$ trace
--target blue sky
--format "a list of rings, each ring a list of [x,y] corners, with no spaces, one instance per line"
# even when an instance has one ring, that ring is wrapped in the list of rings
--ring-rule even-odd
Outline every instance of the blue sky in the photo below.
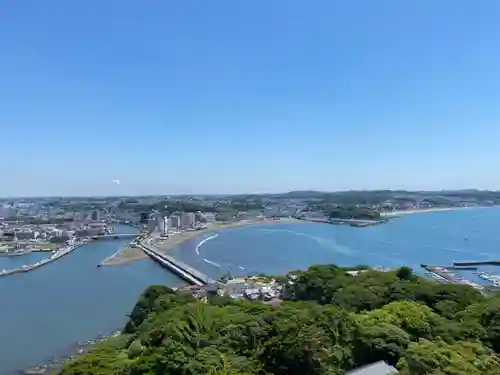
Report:
[[[424,189],[466,188],[500,189],[500,2],[495,0],[347,1],[232,1],[44,0],[21,4],[14,0],[0,0],[0,137],[3,157],[0,196],[275,192],[302,189],[332,190],[389,188]],[[120,178],[121,185],[111,183]]]

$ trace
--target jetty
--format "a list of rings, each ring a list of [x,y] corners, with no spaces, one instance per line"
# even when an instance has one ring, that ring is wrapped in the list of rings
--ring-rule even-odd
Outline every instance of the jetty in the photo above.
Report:
[[[163,267],[176,274],[193,285],[203,286],[209,284],[215,283],[215,281],[203,273],[168,255],[142,242],[139,246],[149,257],[158,263]]]
[[[453,261],[453,265],[456,266],[472,266],[489,265],[500,266],[500,260],[480,260],[476,261]]]
[[[29,265],[25,265],[21,267],[13,269],[0,271],[0,277],[7,276],[19,273],[23,273],[31,271],[50,263],[68,254],[81,246],[85,245],[85,243],[78,243],[80,244],[73,245],[67,248],[60,250],[54,254],[50,257],[46,259],[41,260],[33,264]]]
[[[450,270],[458,270],[477,271],[478,269],[478,267],[470,266],[430,266],[423,264],[421,264],[421,267],[427,269],[427,267],[436,267],[445,269]]]

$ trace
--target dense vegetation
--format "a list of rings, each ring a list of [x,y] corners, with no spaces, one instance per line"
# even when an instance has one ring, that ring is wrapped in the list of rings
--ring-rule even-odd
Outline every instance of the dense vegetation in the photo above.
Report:
[[[438,205],[453,205],[459,203],[464,200],[485,204],[500,204],[500,191],[459,190],[445,191],[415,191],[393,190],[372,190],[362,191],[351,190],[347,191],[328,192],[312,191],[293,191],[281,194],[271,194],[239,196],[240,199],[248,198],[266,200],[287,200],[294,199],[303,201],[307,201],[312,204],[320,203],[323,204],[358,205],[374,205],[381,204],[388,200],[403,202],[411,201],[415,203],[422,200],[431,201],[435,200]]]
[[[348,206],[344,207],[340,206],[330,210],[329,214],[329,218],[334,219],[355,219],[372,220],[376,220],[380,218],[380,213],[376,211],[369,209],[360,207],[352,206]]]
[[[260,302],[234,301],[217,297],[209,303],[196,302],[191,296],[177,293],[164,286],[151,286],[142,296],[132,312],[122,335],[105,343],[88,354],[66,365],[60,375],[138,375],[142,374],[195,375],[268,375],[305,375],[310,374],[339,375],[350,369],[380,360],[398,367],[401,375],[500,375],[500,358],[496,353],[500,351],[500,298],[483,296],[472,287],[440,284],[414,276],[411,270],[405,267],[393,272],[370,271],[354,276],[347,275],[344,269],[334,266],[315,266],[306,271],[296,273],[286,291],[286,301],[275,307]]]
[[[166,199],[152,203],[141,203],[134,199],[123,200],[119,205],[119,209],[130,209],[139,212],[144,212],[149,213],[153,211],[157,211],[165,215],[169,215],[175,212],[216,212],[217,208],[212,205],[209,205],[199,200],[192,198],[193,199],[186,200]]]

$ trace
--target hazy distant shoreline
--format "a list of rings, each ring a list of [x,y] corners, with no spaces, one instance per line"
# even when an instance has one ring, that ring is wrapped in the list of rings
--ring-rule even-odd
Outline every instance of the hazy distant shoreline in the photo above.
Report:
[[[382,211],[381,216],[398,216],[402,215],[422,213],[431,212],[456,211],[461,210],[477,208],[482,207],[490,207],[488,206],[467,206],[465,207],[445,207],[425,208],[415,209],[403,210],[399,210],[388,212],[383,212]]]

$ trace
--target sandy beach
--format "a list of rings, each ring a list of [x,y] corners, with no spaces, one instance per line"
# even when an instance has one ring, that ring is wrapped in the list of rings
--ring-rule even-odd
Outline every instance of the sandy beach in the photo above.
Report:
[[[168,238],[159,241],[155,244],[159,249],[165,252],[174,247],[188,240],[199,236],[203,234],[223,229],[235,228],[254,225],[273,224],[296,222],[304,223],[305,221],[289,218],[285,218],[277,220],[272,220],[268,219],[262,220],[244,220],[236,222],[220,222],[208,224],[207,228],[200,230],[186,231],[178,233],[170,234]],[[128,246],[123,249],[110,256],[102,261],[101,265],[107,266],[124,264],[148,258],[148,256],[139,248],[133,248]]]
[[[132,262],[139,260],[149,258],[140,248],[135,248],[128,246],[125,247],[114,254],[107,258],[102,261],[100,265],[104,266],[108,266],[124,264]]]

